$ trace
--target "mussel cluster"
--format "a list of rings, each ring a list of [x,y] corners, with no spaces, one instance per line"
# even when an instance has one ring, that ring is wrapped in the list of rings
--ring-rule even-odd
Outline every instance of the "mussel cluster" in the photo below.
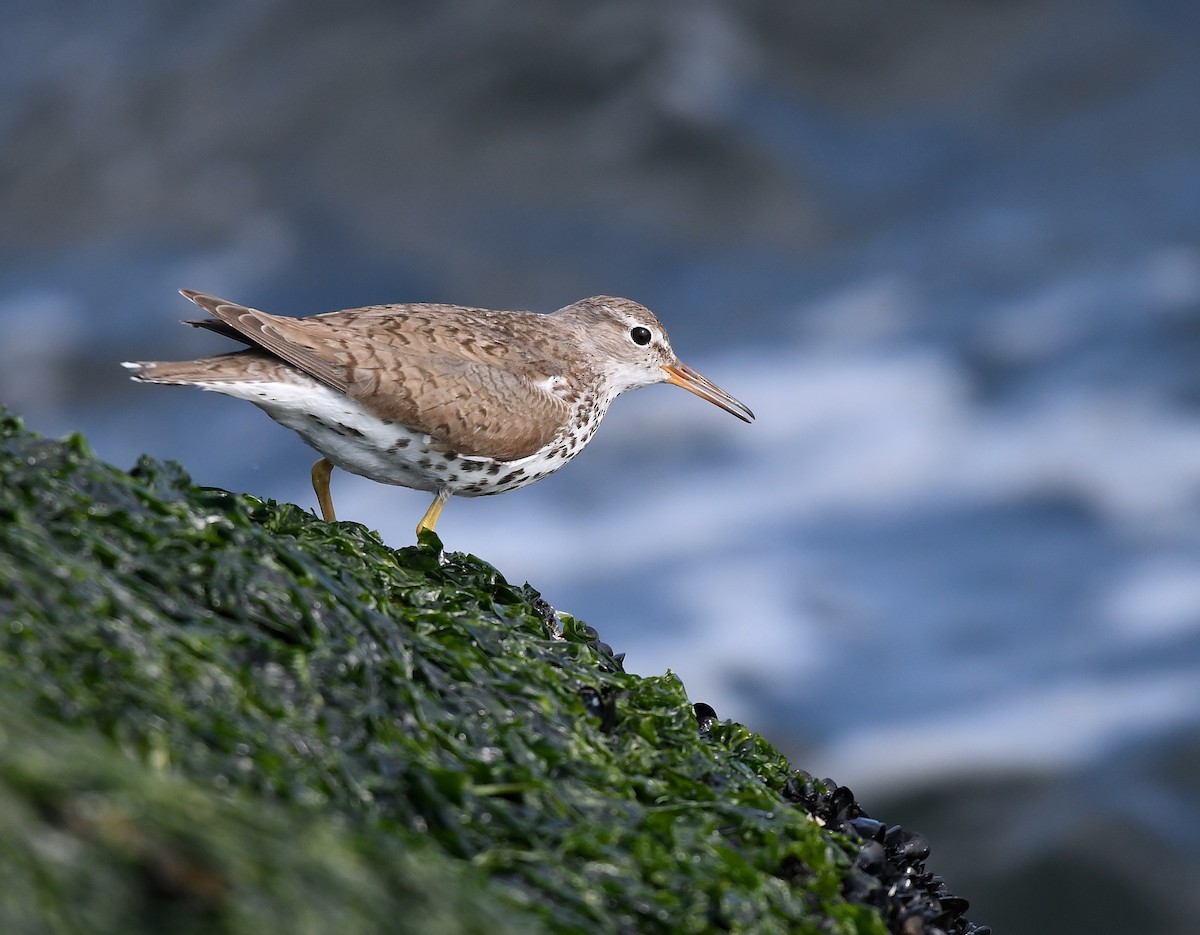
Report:
[[[930,851],[928,842],[921,834],[871,818],[856,801],[851,790],[828,779],[818,780],[799,769],[785,783],[783,795],[822,822],[827,829],[844,835],[853,851],[853,868],[843,884],[843,893],[848,900],[878,908],[891,932],[903,935],[990,935],[991,927],[972,923],[963,916],[969,907],[968,901],[949,892],[942,876],[926,870],[925,861]]]

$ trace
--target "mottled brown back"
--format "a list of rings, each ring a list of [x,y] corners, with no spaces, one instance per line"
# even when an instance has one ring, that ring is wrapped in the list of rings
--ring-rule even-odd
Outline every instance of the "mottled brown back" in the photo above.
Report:
[[[566,421],[569,402],[537,383],[562,374],[564,357],[572,357],[564,335],[547,316],[521,312],[499,312],[442,305],[401,305],[373,306],[301,318],[275,316],[199,293],[183,293],[222,324],[195,323],[219,331],[229,329],[307,375],[351,397],[377,418],[394,421],[430,435],[437,448],[510,461],[530,455],[549,443]],[[240,356],[260,368],[264,365],[251,351],[209,359],[226,374]]]

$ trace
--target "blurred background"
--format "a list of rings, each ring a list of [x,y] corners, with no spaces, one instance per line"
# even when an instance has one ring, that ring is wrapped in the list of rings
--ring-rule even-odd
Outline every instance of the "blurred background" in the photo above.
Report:
[[[512,496],[452,501],[438,527],[448,547],[476,553],[594,626],[642,674],[676,671],[693,697],[767,735],[800,767],[852,787],[871,814],[929,835],[932,867],[998,932],[1191,933],[1200,929],[1200,355],[1200,12],[1185,0],[1015,0],[1005,3],[729,2],[319,2],[135,0],[114,4],[5,1],[0,47],[0,399],[49,436],[82,429],[103,457],[126,468],[142,453],[181,460],[198,482],[315,507],[307,473],[314,454],[252,406],[209,393],[130,384],[117,361],[198,357],[228,344],[177,324],[196,313],[174,290],[195,287],[276,313],[304,314],[385,301],[433,301],[549,311],[592,293],[626,294],[659,312],[681,357],[750,405],[760,418],[750,427],[676,389],[655,386],[617,402],[592,446],[565,471]],[[406,546],[429,497],[334,474],[338,510]]]

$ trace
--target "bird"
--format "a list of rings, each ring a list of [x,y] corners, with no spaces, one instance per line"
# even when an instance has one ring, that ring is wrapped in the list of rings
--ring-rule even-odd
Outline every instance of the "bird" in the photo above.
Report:
[[[430,492],[435,498],[417,526],[417,535],[433,531],[448,498],[499,494],[527,486],[563,467],[589,443],[613,400],[624,392],[663,382],[682,387],[749,424],[756,417],[749,408],[678,359],[661,322],[648,308],[629,299],[602,295],[585,298],[550,313],[493,310],[446,304],[388,304],[296,317],[275,315],[186,288],[180,293],[211,317],[183,322],[240,342],[245,348],[196,360],[123,362],[136,382],[195,386],[252,402],[278,423],[295,431],[320,454],[310,473],[323,520],[337,521],[329,481],[334,467],[384,483]]]

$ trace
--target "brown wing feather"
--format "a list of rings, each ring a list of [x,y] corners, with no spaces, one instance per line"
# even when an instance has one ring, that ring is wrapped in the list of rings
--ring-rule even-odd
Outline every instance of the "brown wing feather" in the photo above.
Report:
[[[180,290],[183,295],[255,344],[269,351],[318,380],[344,393],[350,380],[346,367],[318,352],[322,345],[310,339],[308,334],[295,328],[287,329],[291,334],[284,334],[283,323],[301,321],[296,319],[281,319],[263,312],[190,290]]]
[[[506,461],[527,457],[551,442],[570,413],[567,403],[509,371],[458,359],[433,357],[385,369],[359,367],[347,393],[378,418],[392,420],[430,435],[434,447],[471,456],[484,456]]]
[[[454,309],[473,313],[470,324],[461,327],[445,320],[446,307],[431,305],[378,306],[301,318],[275,316],[189,290],[182,293],[221,322],[210,330],[230,329],[314,378],[351,397],[372,414],[428,434],[437,447],[469,455],[515,460],[534,453],[551,441],[570,413],[566,401],[536,385],[535,381],[555,374],[560,368],[544,355],[543,315]],[[532,328],[531,340],[512,341],[511,327]],[[520,372],[491,363],[518,364]]]

